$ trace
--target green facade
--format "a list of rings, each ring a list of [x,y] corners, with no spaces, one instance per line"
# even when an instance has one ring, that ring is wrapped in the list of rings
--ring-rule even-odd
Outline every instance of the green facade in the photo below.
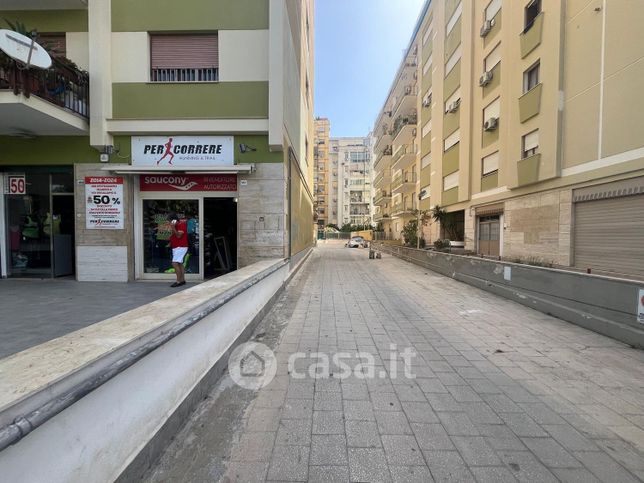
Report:
[[[447,137],[456,131],[460,126],[460,107],[456,112],[450,113],[445,113],[443,123],[443,132],[445,133],[445,137]]]
[[[543,19],[544,12],[541,12],[535,19],[533,25],[527,32],[521,33],[520,38],[521,57],[524,58],[540,44],[542,39]]]
[[[87,10],[27,10],[25,11],[0,11],[0,19],[2,19],[0,28],[10,28],[6,24],[5,20],[15,23],[18,22],[24,24],[27,30],[36,30],[40,32],[54,33],[71,32],[88,32],[88,15]]]
[[[502,10],[499,10],[493,19],[494,24],[492,28],[488,34],[484,38],[484,46],[486,47],[492,43],[495,39],[498,33],[500,32],[502,24],[502,16],[501,14]]]
[[[498,141],[499,139],[499,134],[500,130],[498,126],[495,130],[487,131],[483,129],[482,136],[482,147],[486,147]]]
[[[460,44],[461,42],[461,22],[462,18],[460,18],[455,24],[452,30],[446,38],[445,43],[445,61],[447,61],[452,55]]]
[[[457,203],[458,201],[458,187],[455,187],[451,189],[446,191],[443,191],[442,196],[441,202],[442,206],[446,206]]]
[[[450,97],[457,89],[460,85],[461,69],[461,60],[459,60],[449,74],[445,77],[444,84],[444,98],[446,99]]]
[[[112,0],[112,30],[116,32],[141,31],[149,31],[153,32],[172,31],[176,32],[189,31],[244,30],[269,29],[269,0],[116,0]]]
[[[250,82],[192,83],[113,83],[113,119],[193,119],[198,118],[221,119],[268,119],[268,81]]]
[[[460,144],[457,144],[446,151],[445,151],[443,155],[442,166],[442,176],[444,177],[459,170],[460,157],[459,153],[460,149]]]
[[[542,91],[542,84],[539,84],[519,98],[519,110],[520,120],[522,123],[535,116],[540,113],[540,103]]]
[[[501,77],[501,66],[502,62],[499,62],[493,67],[492,72],[493,77],[489,84],[483,87],[483,96],[485,97],[496,89],[500,85]]]
[[[481,180],[481,190],[482,192],[490,190],[498,187],[498,170],[496,172],[483,176]]]
[[[55,136],[37,137],[33,139],[24,139],[6,136],[0,136],[0,165],[70,165],[76,163],[99,163],[99,152],[90,146],[88,136]]]
[[[539,169],[541,158],[541,154],[535,154],[535,155],[519,160],[517,164],[517,172],[518,186],[522,186],[538,182],[539,178]]]

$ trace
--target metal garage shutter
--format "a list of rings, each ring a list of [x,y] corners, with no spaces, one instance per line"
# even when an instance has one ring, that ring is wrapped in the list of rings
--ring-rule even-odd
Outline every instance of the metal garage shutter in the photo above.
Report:
[[[576,267],[636,276],[644,278],[644,195],[622,197],[580,202],[575,204],[574,245],[574,258]]]

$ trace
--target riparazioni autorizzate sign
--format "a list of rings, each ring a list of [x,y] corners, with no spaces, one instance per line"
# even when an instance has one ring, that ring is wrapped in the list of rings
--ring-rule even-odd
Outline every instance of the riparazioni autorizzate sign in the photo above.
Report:
[[[234,136],[145,136],[143,137],[132,137],[131,141],[132,157],[132,165],[139,166],[189,166],[193,167],[230,166],[234,165]]]

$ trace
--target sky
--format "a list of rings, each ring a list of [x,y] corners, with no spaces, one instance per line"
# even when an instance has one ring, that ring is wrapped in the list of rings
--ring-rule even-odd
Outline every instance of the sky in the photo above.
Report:
[[[330,118],[332,137],[366,136],[370,131],[390,89],[404,52],[409,42],[424,0],[316,0],[315,21],[315,116]]]

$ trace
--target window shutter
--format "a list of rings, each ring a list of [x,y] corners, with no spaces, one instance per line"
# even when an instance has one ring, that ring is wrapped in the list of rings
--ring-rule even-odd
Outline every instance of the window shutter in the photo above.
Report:
[[[483,175],[491,173],[498,170],[499,162],[499,151],[491,154],[484,158],[483,159]]]
[[[60,57],[66,57],[66,34],[40,34],[38,37],[37,42],[45,48],[51,56]]]
[[[540,131],[536,130],[524,136],[524,151],[527,151],[531,149],[538,148],[539,144],[539,132]]]
[[[188,34],[184,35],[151,35],[151,69],[169,69],[173,68],[180,69],[218,68],[218,34]]]

